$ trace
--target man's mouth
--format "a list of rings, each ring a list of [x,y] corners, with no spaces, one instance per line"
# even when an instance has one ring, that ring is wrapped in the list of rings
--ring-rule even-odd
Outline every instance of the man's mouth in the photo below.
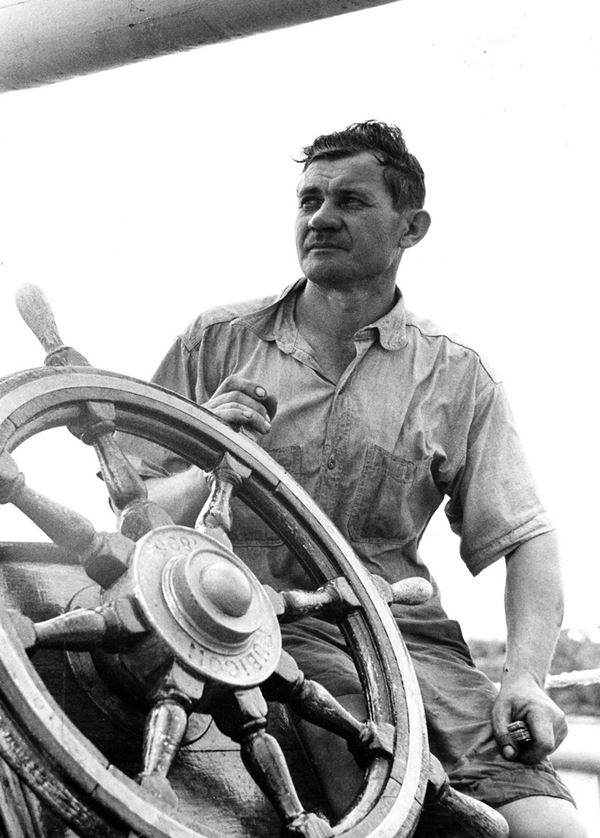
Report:
[[[343,249],[340,245],[330,241],[318,241],[307,244],[307,251],[320,250]]]

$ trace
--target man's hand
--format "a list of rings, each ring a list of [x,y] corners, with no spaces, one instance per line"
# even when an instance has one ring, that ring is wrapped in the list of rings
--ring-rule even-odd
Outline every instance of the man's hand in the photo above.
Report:
[[[262,434],[267,433],[271,427],[271,421],[277,411],[277,400],[273,395],[269,395],[264,387],[258,383],[233,374],[223,381],[210,399],[202,405],[234,428],[246,427]]]
[[[567,725],[565,715],[562,711],[549,697],[539,685],[533,676],[525,674],[518,677],[504,679],[492,713],[492,721],[495,738],[504,757],[510,760],[517,760],[530,764],[538,762],[553,752],[567,735]],[[520,748],[516,747],[508,732],[508,724],[519,720],[523,721],[528,725],[533,741],[525,744]]]
[[[203,406],[235,428],[248,427],[264,435],[270,428],[270,421],[276,413],[277,401],[275,397],[268,394],[260,384],[234,375],[224,380],[214,394]],[[209,494],[209,488],[204,471],[196,466],[191,466],[185,470],[169,477],[148,479],[146,483],[149,498],[167,510],[175,523],[192,527]]]

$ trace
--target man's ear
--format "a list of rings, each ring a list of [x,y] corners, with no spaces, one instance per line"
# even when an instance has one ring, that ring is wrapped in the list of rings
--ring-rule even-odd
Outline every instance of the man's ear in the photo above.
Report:
[[[403,232],[400,240],[400,244],[403,249],[411,247],[415,245],[423,239],[427,232],[431,222],[431,218],[428,211],[421,209],[407,211],[405,218],[407,226]]]

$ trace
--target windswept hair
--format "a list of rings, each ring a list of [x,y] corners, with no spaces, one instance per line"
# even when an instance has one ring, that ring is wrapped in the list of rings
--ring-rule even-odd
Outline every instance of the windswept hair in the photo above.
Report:
[[[318,136],[312,144],[301,149],[303,155],[299,162],[304,164],[304,171],[313,162],[320,159],[337,159],[355,155],[366,151],[371,152],[384,168],[384,179],[391,193],[396,209],[412,208],[418,209],[423,207],[425,198],[425,187],[423,170],[416,157],[409,153],[401,131],[397,126],[373,120],[352,124],[341,131]]]

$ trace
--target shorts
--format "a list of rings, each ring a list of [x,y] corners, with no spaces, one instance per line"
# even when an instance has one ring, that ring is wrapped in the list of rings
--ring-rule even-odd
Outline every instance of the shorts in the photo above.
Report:
[[[430,750],[442,763],[453,787],[496,808],[515,800],[538,795],[561,798],[573,802],[573,798],[547,759],[533,766],[506,760],[498,750],[492,731],[491,713],[498,689],[474,665],[457,622],[445,618],[424,620],[396,619],[411,657],[420,687],[425,710]],[[335,696],[363,693],[359,677],[343,637],[337,625],[312,617],[281,626],[284,648],[293,656],[306,677],[318,681]]]

